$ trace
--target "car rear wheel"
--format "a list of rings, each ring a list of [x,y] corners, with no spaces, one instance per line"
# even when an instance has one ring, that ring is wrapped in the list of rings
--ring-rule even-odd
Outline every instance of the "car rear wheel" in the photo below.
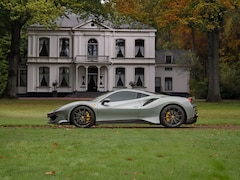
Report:
[[[95,120],[95,115],[93,111],[88,107],[84,106],[80,106],[78,107],[74,108],[71,114],[71,120],[72,124],[73,124],[77,127],[82,128],[86,128],[90,127],[94,124]]]
[[[165,126],[166,127],[178,127],[184,122],[186,117],[184,111],[180,106],[176,105],[169,105],[165,107],[160,114],[160,118],[161,124]]]

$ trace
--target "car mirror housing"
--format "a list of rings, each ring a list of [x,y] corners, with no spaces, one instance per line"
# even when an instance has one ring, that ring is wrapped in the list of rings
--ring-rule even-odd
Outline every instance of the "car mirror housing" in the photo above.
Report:
[[[106,104],[104,103],[109,103],[110,101],[110,99],[106,98],[108,99],[104,99],[101,104],[104,105]]]

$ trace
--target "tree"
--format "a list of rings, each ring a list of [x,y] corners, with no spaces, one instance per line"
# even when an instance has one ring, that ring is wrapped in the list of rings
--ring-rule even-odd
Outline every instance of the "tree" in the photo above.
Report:
[[[18,62],[20,58],[20,53],[19,46],[20,48],[21,31],[25,28],[32,24],[37,23],[44,25],[47,28],[55,27],[55,21],[59,16],[64,14],[64,11],[70,9],[81,13],[86,12],[90,12],[93,14],[98,14],[103,13],[101,6],[100,0],[20,0],[1,0],[0,5],[0,25],[1,29],[4,29],[11,34],[10,50],[7,58],[9,66],[8,71],[8,79],[6,88],[4,93],[6,97],[11,98],[17,98],[17,89],[16,85],[17,79],[17,68]]]
[[[207,41],[207,47],[208,53],[207,57],[208,71],[208,90],[207,101],[216,102],[222,100],[220,92],[219,79],[219,49],[220,34],[222,33],[223,27],[226,23],[232,24],[235,21],[229,21],[230,16],[234,11],[234,15],[239,16],[239,6],[240,2],[236,0],[183,0],[174,1],[166,0],[157,1],[155,0],[151,1],[143,0],[130,0],[126,1],[120,0],[112,0],[113,4],[115,4],[116,10],[120,11],[125,14],[145,23],[149,23],[159,30],[164,36],[169,35],[167,41],[175,42],[175,46],[171,47],[179,47],[182,45],[176,42],[181,38],[181,32],[187,32],[190,28],[192,36],[192,50],[196,50],[195,43],[195,34],[196,30],[206,35]],[[173,39],[172,33],[174,33],[175,39]],[[152,9],[147,8],[152,6]]]
[[[62,14],[64,9],[61,7],[57,1],[49,0],[50,1],[42,0],[21,0],[23,1],[15,0],[2,0],[0,3],[0,9],[1,27],[4,27],[11,35],[11,41],[9,51],[7,58],[8,64],[9,64],[8,69],[8,78],[7,85],[5,90],[4,95],[9,98],[17,98],[17,90],[16,86],[17,78],[17,68],[20,57],[20,48],[19,50],[20,44],[21,34],[21,30],[28,25],[34,23],[40,23],[46,26],[46,27],[50,27],[51,23],[50,22],[55,19],[61,14]]]

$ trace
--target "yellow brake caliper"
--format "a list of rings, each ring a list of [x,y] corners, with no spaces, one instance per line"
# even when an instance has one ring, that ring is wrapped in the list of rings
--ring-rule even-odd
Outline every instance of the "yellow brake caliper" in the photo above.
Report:
[[[171,114],[169,110],[165,115],[166,121],[169,122],[170,122],[171,116],[170,118]]]
[[[88,124],[91,119],[90,113],[88,112],[86,112],[86,124]]]

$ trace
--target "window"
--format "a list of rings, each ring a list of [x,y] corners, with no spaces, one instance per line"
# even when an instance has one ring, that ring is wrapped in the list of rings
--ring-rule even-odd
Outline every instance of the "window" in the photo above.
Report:
[[[27,85],[27,70],[25,69],[20,69],[19,72],[19,86],[22,87],[26,87]]]
[[[116,57],[125,57],[125,40],[123,39],[117,39],[116,42]]]
[[[155,92],[161,92],[161,77],[155,77]]]
[[[144,40],[135,40],[135,57],[144,57]]]
[[[173,59],[171,55],[166,55],[165,60],[166,64],[173,64]]]
[[[39,41],[39,56],[49,56],[49,38],[40,38]]]
[[[110,99],[110,102],[121,101],[128,100],[132,100],[145,97],[148,96],[147,94],[139,93],[128,91],[125,91],[121,92],[117,92],[113,94],[112,94],[106,98]]]
[[[172,83],[172,78],[170,77],[166,77],[165,80],[165,90],[168,91],[172,91],[173,90]]]
[[[116,76],[115,74],[116,81],[116,85],[117,87],[121,87],[125,85],[125,69],[123,68],[116,68]]]
[[[67,67],[63,67],[59,68],[59,86],[62,87],[68,87],[69,85],[69,68]]]
[[[172,67],[165,67],[165,71],[172,71],[173,70]]]
[[[135,68],[135,80],[136,86],[140,86],[138,87],[144,86],[144,69],[142,68]]]
[[[64,38],[60,39],[60,56],[69,56],[69,39],[67,38]]]
[[[39,70],[39,83],[41,87],[48,86],[49,86],[49,68],[47,67],[40,67]]]
[[[88,56],[98,56],[98,43],[96,39],[90,39],[88,42]]]

